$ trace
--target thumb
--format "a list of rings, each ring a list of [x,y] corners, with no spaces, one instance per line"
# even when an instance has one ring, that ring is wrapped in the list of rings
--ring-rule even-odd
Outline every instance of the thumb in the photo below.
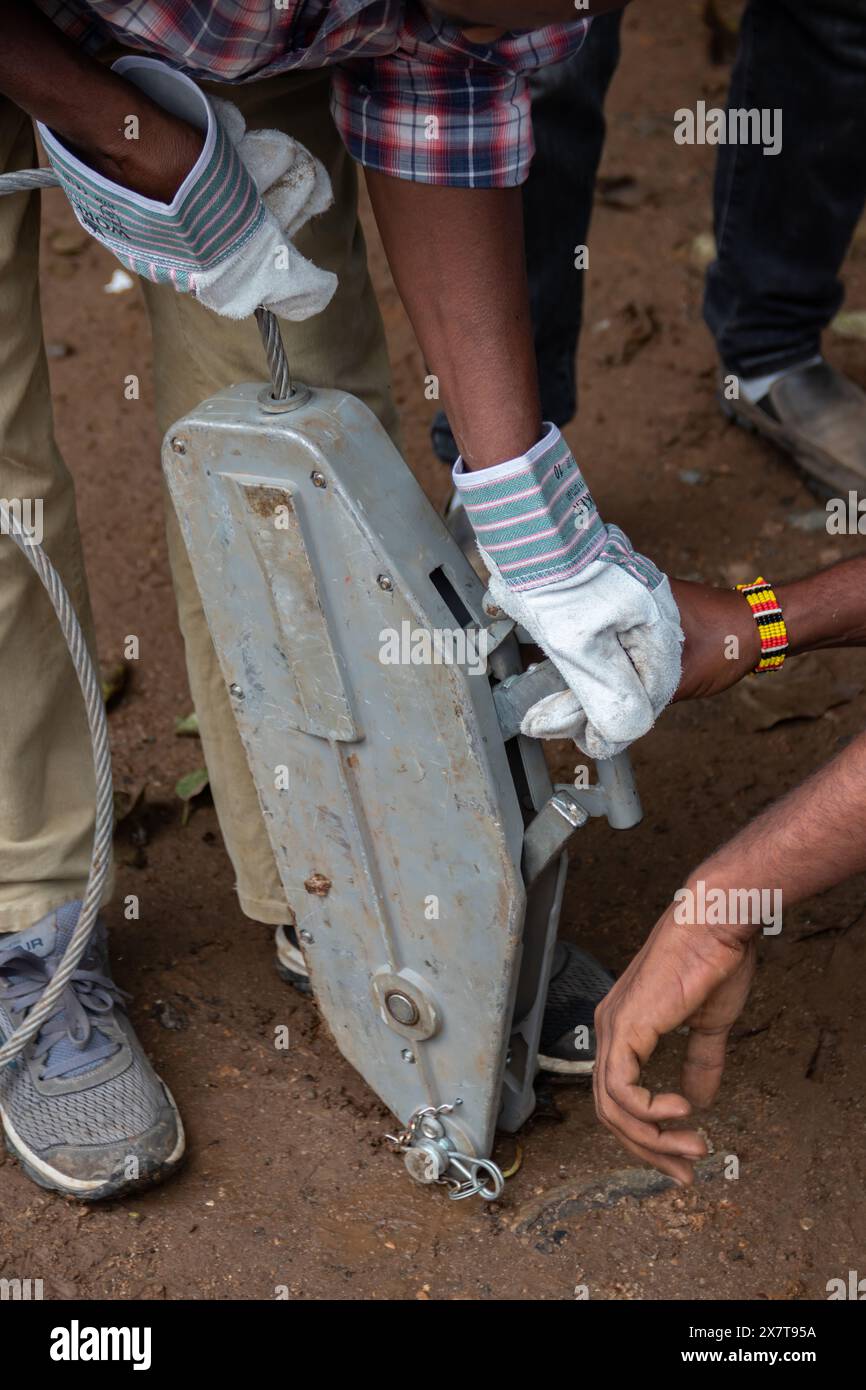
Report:
[[[262,298],[262,302],[278,317],[294,321],[302,321],[321,313],[330,302],[338,287],[338,278],[335,273],[322,269],[296,253],[289,266],[290,275],[298,278],[290,278],[288,283],[289,295],[284,299],[277,299],[277,288]]]
[[[567,689],[542,698],[529,708],[521,723],[521,733],[531,738],[573,738],[576,742],[586,729],[586,715],[580,701],[573,691]]]
[[[534,704],[527,712],[521,724],[521,733],[531,738],[565,738],[573,740],[585,755],[595,760],[608,760],[625,750],[628,744],[610,743],[589,722],[580,700],[572,691],[567,690],[545,697]]]
[[[295,161],[295,143],[280,132],[262,129],[247,132],[239,148],[239,152],[246,168],[255,183],[260,195],[264,195],[273,185],[290,171]]]

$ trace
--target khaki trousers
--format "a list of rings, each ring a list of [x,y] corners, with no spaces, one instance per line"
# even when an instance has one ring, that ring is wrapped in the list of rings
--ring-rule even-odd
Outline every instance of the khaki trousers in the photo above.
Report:
[[[77,683],[54,614],[40,583],[11,540],[0,535],[0,931],[18,930],[85,890],[93,828],[94,789],[89,738]],[[357,175],[328,114],[328,74],[316,72],[270,79],[245,86],[208,88],[240,105],[250,127],[285,129],[320,157],[332,177],[335,205],[296,238],[300,251],[339,276],[339,289],[325,312],[303,323],[281,323],[293,373],[310,384],[342,387],[361,398],[398,441],[383,326],[368,273],[364,241],[357,214]],[[72,483],[54,441],[38,292],[39,195],[0,197],[0,498],[41,499],[45,547],[68,589],[95,652]],[[252,919],[275,925],[288,919],[285,902],[253,785],[176,520],[167,507],[168,546],[191,689],[222,834],[233,865],[241,908]],[[157,413],[161,431],[224,385],[266,377],[266,365],[255,322],[223,320],[171,287],[144,285],[152,329]],[[36,153],[29,118],[0,98],[0,172],[35,165]]]

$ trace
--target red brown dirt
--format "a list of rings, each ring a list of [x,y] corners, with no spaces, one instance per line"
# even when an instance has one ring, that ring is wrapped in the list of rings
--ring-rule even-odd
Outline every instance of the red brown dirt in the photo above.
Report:
[[[102,657],[114,661],[128,632],[138,634],[142,648],[128,690],[111,715],[117,786],[132,791],[146,783],[146,846],[119,836],[120,884],[110,915],[118,980],[134,993],[131,1016],[183,1109],[191,1139],[188,1164],[174,1182],[137,1198],[91,1208],[32,1187],[12,1159],[0,1160],[1,1275],[44,1279],[46,1297],[272,1299],[282,1285],[292,1299],[572,1299],[579,1284],[597,1299],[797,1299],[826,1297],[826,1282],[862,1265],[866,1225],[864,1135],[866,917],[861,879],[788,914],[782,936],[763,940],[759,978],[731,1050],[723,1092],[706,1125],[718,1153],[739,1155],[740,1177],[549,1218],[542,1239],[516,1230],[523,1215],[559,1189],[600,1185],[629,1161],[595,1122],[588,1087],[552,1087],[522,1137],[523,1163],[499,1204],[449,1203],[441,1192],[415,1188],[382,1139],[391,1119],[331,1044],[312,1004],[295,997],[273,973],[271,931],[241,917],[212,807],[203,807],[183,826],[173,783],[201,760],[197,743],[174,737],[174,719],[190,707],[162,534],[157,435],[150,408],[148,333],[139,294],[104,295],[114,263],[93,242],[73,256],[52,249],[51,230],[78,230],[58,195],[47,195],[43,275],[47,340],[74,349],[51,363],[59,439],[76,480]],[[701,273],[691,262],[694,238],[710,229],[711,150],[673,145],[671,111],[696,99],[723,100],[728,69],[711,65],[699,6],[657,0],[626,16],[624,59],[612,91],[605,174],[635,176],[643,201],[632,211],[598,205],[592,233],[580,418],[569,434],[605,513],[670,572],[726,584],[761,571],[781,581],[856,551],[863,543],[790,524],[817,504],[783,459],[722,420],[713,399],[714,353],[700,317]],[[620,836],[597,824],[584,833],[570,879],[563,929],[621,970],[689,869],[711,848],[863,728],[864,698],[757,733],[737,691],[713,701],[675,708],[633,752],[647,815],[639,829]],[[437,504],[445,498],[448,476],[429,456],[423,365],[375,244],[372,253],[386,317],[411,466]],[[831,677],[866,683],[866,653],[807,658],[807,689]],[[866,307],[866,229],[861,229],[846,266],[847,308]],[[827,353],[838,366],[866,386],[862,344],[830,336]],[[651,1069],[652,1084],[671,1082],[681,1039],[667,1039]],[[658,329],[631,357],[622,347],[650,316]],[[124,376],[133,371],[143,379],[141,402],[124,400]],[[141,922],[122,920],[125,893],[140,895]],[[558,745],[551,758],[566,777],[577,759]],[[290,1028],[289,1051],[274,1050],[274,1028]],[[498,1156],[508,1164],[515,1142],[504,1137]]]

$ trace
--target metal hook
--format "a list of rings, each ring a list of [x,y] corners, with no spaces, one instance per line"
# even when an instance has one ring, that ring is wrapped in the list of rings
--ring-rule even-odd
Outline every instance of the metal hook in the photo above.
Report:
[[[502,1194],[504,1187],[504,1178],[499,1168],[490,1160],[482,1158],[475,1158],[453,1152],[450,1155],[450,1167],[462,1175],[464,1180],[448,1196],[453,1200],[462,1200],[471,1196],[477,1195],[488,1201],[494,1201]]]

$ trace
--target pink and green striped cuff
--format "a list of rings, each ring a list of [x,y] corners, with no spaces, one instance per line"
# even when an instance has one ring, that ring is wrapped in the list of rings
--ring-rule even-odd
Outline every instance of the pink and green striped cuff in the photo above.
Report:
[[[99,175],[71,153],[51,131],[39,123],[38,129],[50,162],[82,227],[109,248],[131,271],[158,283],[172,283],[179,291],[195,291],[195,273],[211,269],[238,250],[261,226],[267,210],[251,177],[204,95],[189,78],[147,58],[122,59],[114,68],[148,92],[157,81],[159,103],[205,131],[205,142],[200,156],[169,205],[146,198]]]
[[[509,587],[519,590],[536,588],[576,574],[601,556],[609,537],[575,459],[556,425],[548,424],[543,438],[525,455],[492,468],[467,473],[460,458],[454,466],[453,479],[480,545],[495,563]]]

